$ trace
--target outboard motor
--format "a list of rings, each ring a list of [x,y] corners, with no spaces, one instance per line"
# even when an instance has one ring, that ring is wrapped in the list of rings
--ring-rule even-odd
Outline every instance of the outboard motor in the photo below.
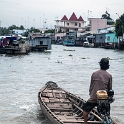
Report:
[[[108,93],[108,101],[110,105],[112,102],[114,102],[115,99],[113,98],[114,94],[114,90],[110,90],[106,93]]]
[[[111,90],[107,92],[104,90],[100,90],[98,91],[97,92],[97,102],[98,104],[97,109],[100,114],[105,114],[110,115],[110,105],[113,101],[114,103],[114,97],[113,99],[114,93],[114,92],[115,91]]]

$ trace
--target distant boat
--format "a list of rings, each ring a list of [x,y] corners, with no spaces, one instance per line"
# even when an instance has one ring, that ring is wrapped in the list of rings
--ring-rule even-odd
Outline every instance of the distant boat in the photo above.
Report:
[[[28,54],[30,52],[30,48],[29,44],[26,40],[26,38],[18,36],[5,36],[7,37],[2,37],[1,41],[0,42],[0,53],[3,54]]]
[[[77,38],[75,41],[75,46],[83,46],[83,42],[84,42],[81,38]]]
[[[63,45],[66,46],[74,46],[75,44],[75,38],[74,40],[73,36],[69,36],[63,41]]]
[[[51,42],[51,38],[48,36],[46,36],[40,33],[29,33],[28,37],[30,46],[31,47],[31,51],[40,51],[51,50],[52,48]]]
[[[76,34],[76,32],[67,32],[66,34],[66,38],[64,39],[63,44],[65,46],[75,46]]]
[[[90,45],[88,41],[86,41],[83,43],[83,47],[89,47]]]
[[[24,40],[22,41],[14,41],[9,45],[5,47],[5,54],[28,54],[30,51],[30,47],[28,42]]]
[[[75,44],[74,40],[70,39],[66,39],[63,41],[63,45],[66,46],[74,46]]]

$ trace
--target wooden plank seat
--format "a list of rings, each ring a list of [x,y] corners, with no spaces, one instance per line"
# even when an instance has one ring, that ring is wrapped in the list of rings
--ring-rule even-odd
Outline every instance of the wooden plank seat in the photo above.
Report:
[[[56,111],[61,112],[71,112],[72,110],[73,109],[63,108],[65,109],[55,108],[50,108],[51,111],[58,112]]]
[[[57,111],[60,112],[71,112],[72,110],[72,104],[70,102],[69,104],[65,103],[66,104],[59,102],[61,103],[47,103],[48,108],[52,111],[57,112]]]
[[[51,109],[52,108],[65,109],[72,109],[72,104],[70,103],[63,103],[59,102],[61,103],[46,103],[49,109],[50,108]]]
[[[49,98],[49,101],[52,102],[56,102],[59,103],[57,102],[66,103],[71,103],[68,99],[60,98]]]
[[[54,92],[50,91],[52,92],[44,92],[43,91],[42,96],[50,98],[66,98],[66,94],[62,92],[56,92],[52,91]]]

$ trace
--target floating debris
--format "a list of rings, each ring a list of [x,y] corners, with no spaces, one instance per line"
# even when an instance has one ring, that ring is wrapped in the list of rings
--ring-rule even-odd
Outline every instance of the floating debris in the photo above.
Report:
[[[62,49],[65,51],[76,51],[74,50],[68,50],[70,49],[66,50],[68,49]]]
[[[80,58],[83,59],[87,59],[85,58]]]
[[[85,58],[86,57],[81,57],[81,59],[91,59],[89,57]]]
[[[58,60],[57,61],[57,62],[58,63],[63,63]]]
[[[71,54],[69,54],[69,56],[74,56]]]

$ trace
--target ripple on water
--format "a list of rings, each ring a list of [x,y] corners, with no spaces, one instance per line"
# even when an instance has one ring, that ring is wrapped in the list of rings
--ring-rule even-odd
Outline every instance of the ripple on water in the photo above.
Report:
[[[44,116],[40,107],[38,103],[37,94],[40,88],[45,85],[46,81],[53,81],[57,83],[61,87],[79,96],[85,100],[87,100],[89,96],[89,90],[90,80],[91,74],[99,68],[98,61],[103,57],[110,57],[110,69],[108,70],[113,76],[113,85],[115,93],[115,102],[111,104],[111,114],[119,124],[123,123],[124,112],[123,111],[124,107],[123,102],[124,104],[124,89],[123,85],[124,75],[123,76],[124,69],[123,67],[124,63],[124,59],[123,52],[118,51],[92,48],[91,49],[80,47],[67,47],[59,45],[52,45],[53,49],[48,53],[32,52],[28,55],[24,56],[10,56],[0,55],[0,71],[0,86],[0,99],[1,97],[0,104],[0,121],[3,124],[49,124],[49,122]]]

